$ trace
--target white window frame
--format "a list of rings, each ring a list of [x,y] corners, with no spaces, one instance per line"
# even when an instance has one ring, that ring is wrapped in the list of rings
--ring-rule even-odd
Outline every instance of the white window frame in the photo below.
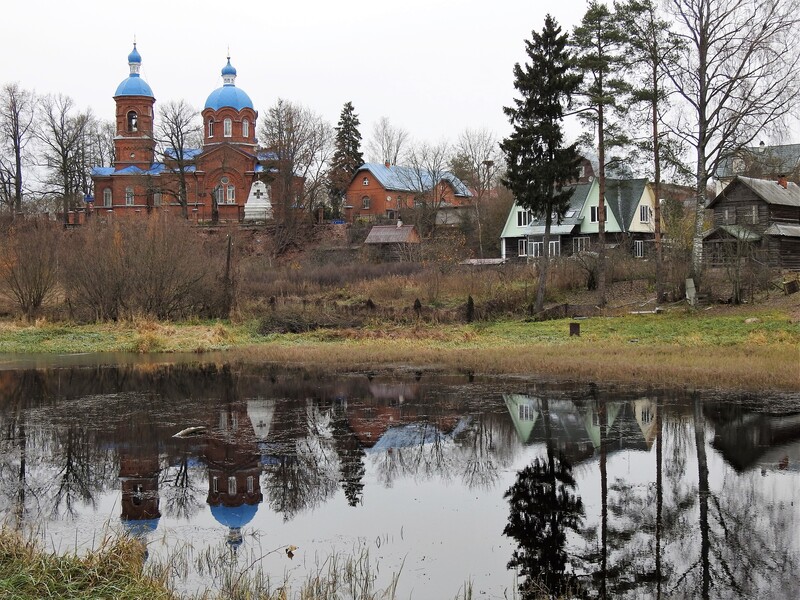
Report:
[[[644,240],[634,240],[634,258],[644,258]]]
[[[587,236],[573,238],[573,253],[577,253],[582,252],[588,250],[590,243],[590,238]]]
[[[214,119],[210,118],[208,122],[208,127],[207,131],[209,139],[214,137]]]
[[[519,239],[518,242],[518,256],[523,257],[523,256],[527,256],[527,240],[525,239]]]
[[[599,221],[599,205],[595,205],[597,206],[591,206],[590,209],[590,223],[598,223]]]
[[[370,200],[369,196],[366,196],[362,197],[362,209],[365,210],[369,210],[370,208]]]
[[[529,225],[532,220],[532,216],[531,211],[524,209],[518,209],[517,216],[517,225],[520,227],[525,227]]]
[[[237,482],[235,476],[228,476],[228,496],[232,496],[237,494]]]
[[[536,258],[543,255],[543,241],[529,241],[528,246],[529,256]]]
[[[549,257],[553,257],[560,256],[560,240],[549,240]]]
[[[251,475],[247,477],[247,493],[249,494],[253,494],[254,492],[254,476]]]
[[[212,489],[213,493],[218,493],[219,489],[219,483],[218,479],[220,479],[216,476],[212,477]]]
[[[245,138],[249,138],[249,126],[250,124],[248,119],[244,118],[242,122],[242,136]]]
[[[226,200],[228,204],[234,204],[236,200],[235,197],[235,185],[227,185],[226,188]]]
[[[533,407],[529,404],[520,404],[518,412],[520,421],[532,421],[534,416],[534,411]]]
[[[756,205],[752,205],[751,208],[751,223],[753,224],[757,224],[758,222],[758,206]]]
[[[113,203],[113,193],[110,187],[103,190],[103,202],[105,207],[111,207]]]
[[[135,202],[135,196],[133,187],[128,186],[125,190],[125,206],[133,206]]]
[[[640,205],[640,213],[639,218],[641,223],[650,223],[650,207],[646,205]]]
[[[223,137],[232,137],[232,118],[225,118],[223,121]]]
[[[364,186],[368,186],[369,184],[369,179],[368,177],[364,177],[362,180],[362,185]]]

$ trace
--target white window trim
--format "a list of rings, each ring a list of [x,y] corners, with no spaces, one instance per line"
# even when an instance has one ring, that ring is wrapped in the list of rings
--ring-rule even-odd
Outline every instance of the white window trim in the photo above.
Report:
[[[111,207],[113,203],[113,193],[111,188],[106,188],[103,193],[104,207]]]
[[[133,187],[126,187],[125,194],[125,206],[133,206],[135,203],[135,195]]]
[[[517,225],[520,227],[527,227],[532,221],[532,216],[531,211],[524,209],[518,209],[517,216]]]
[[[227,203],[232,204],[236,203],[235,194],[235,186],[233,185],[229,185],[227,186],[226,187],[226,197]]]
[[[650,207],[646,205],[640,205],[640,213],[639,217],[641,223],[650,223]]]
[[[363,198],[362,196],[362,209],[365,210],[369,210],[370,208],[370,199],[368,196],[364,196]]]
[[[207,133],[209,138],[213,138],[214,136],[214,122],[213,118],[208,120],[208,129]]]
[[[362,184],[363,186],[367,186],[369,185],[369,181],[368,177],[364,177],[362,180]]]
[[[634,240],[634,258],[644,258],[644,240]]]
[[[232,118],[225,118],[223,122],[223,137],[232,137]]]
[[[237,494],[237,482],[235,477],[234,476],[230,476],[229,478],[228,476],[228,495],[232,496]]]
[[[523,256],[527,256],[527,240],[523,239],[519,239],[518,242],[518,256],[523,257]]]
[[[573,238],[573,252],[576,253],[586,251],[590,245],[590,241],[588,236],[582,236]]]
[[[549,240],[549,257],[560,256],[560,240]]]
[[[528,244],[528,249],[529,255],[535,258],[542,256],[543,252],[543,241],[530,241]]]
[[[245,138],[249,138],[249,121],[246,117],[242,122],[242,136]]]
[[[590,209],[590,223],[598,223],[599,221],[599,205],[597,206],[591,206]]]

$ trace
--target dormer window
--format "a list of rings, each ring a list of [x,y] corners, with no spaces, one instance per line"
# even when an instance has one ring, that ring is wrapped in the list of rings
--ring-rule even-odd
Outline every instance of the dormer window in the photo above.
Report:
[[[134,111],[129,111],[127,114],[127,132],[134,132],[138,131],[138,114]]]
[[[369,181],[368,177],[364,177],[362,181],[362,185],[364,186],[368,186],[369,185]]]
[[[208,120],[208,136],[209,138],[214,137],[214,122],[213,118]]]
[[[232,120],[229,118],[225,118],[223,122],[223,133],[224,137],[231,137],[232,135]]]
[[[249,120],[245,118],[242,122],[242,135],[245,139],[249,138],[249,124],[250,126]]]

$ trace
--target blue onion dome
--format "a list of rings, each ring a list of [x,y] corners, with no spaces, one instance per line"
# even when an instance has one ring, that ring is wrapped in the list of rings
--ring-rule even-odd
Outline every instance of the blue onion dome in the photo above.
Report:
[[[253,104],[247,93],[241,89],[236,87],[235,82],[237,72],[230,62],[230,57],[228,57],[228,61],[221,73],[223,80],[223,86],[214,90],[208,97],[204,108],[207,109],[217,110],[228,107],[232,108],[238,111],[247,108],[254,109]]]
[[[219,505],[210,507],[211,514],[220,524],[230,528],[241,528],[248,524],[254,517],[258,509],[258,504],[249,505],[243,504],[239,506],[231,507]]]
[[[221,74],[224,78],[231,75],[235,77],[237,73],[236,69],[232,66],[230,60],[230,56],[228,58],[226,66],[222,68]]]
[[[141,56],[138,51],[136,47],[136,43],[134,41],[134,46],[132,52],[128,56],[128,60],[129,64],[132,63],[141,63]]]
[[[119,85],[114,95],[115,97],[120,96],[142,96],[153,97],[153,92],[149,85],[140,77],[141,57],[136,47],[135,41],[132,52],[128,56],[128,62],[130,69],[129,77],[122,81]]]

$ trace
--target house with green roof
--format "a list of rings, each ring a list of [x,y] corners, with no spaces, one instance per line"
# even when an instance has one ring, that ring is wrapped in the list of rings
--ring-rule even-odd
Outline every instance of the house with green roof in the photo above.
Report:
[[[606,179],[606,191],[605,195],[606,215],[605,229],[607,246],[626,246],[638,257],[648,256],[654,241],[654,216],[655,197],[652,189],[646,179]],[[569,256],[596,248],[599,232],[599,183],[594,178],[591,182],[575,184],[568,209],[562,218],[551,223],[549,256]],[[501,235],[501,257],[506,259],[538,257],[542,255],[545,221],[543,215],[536,215],[514,202]]]

